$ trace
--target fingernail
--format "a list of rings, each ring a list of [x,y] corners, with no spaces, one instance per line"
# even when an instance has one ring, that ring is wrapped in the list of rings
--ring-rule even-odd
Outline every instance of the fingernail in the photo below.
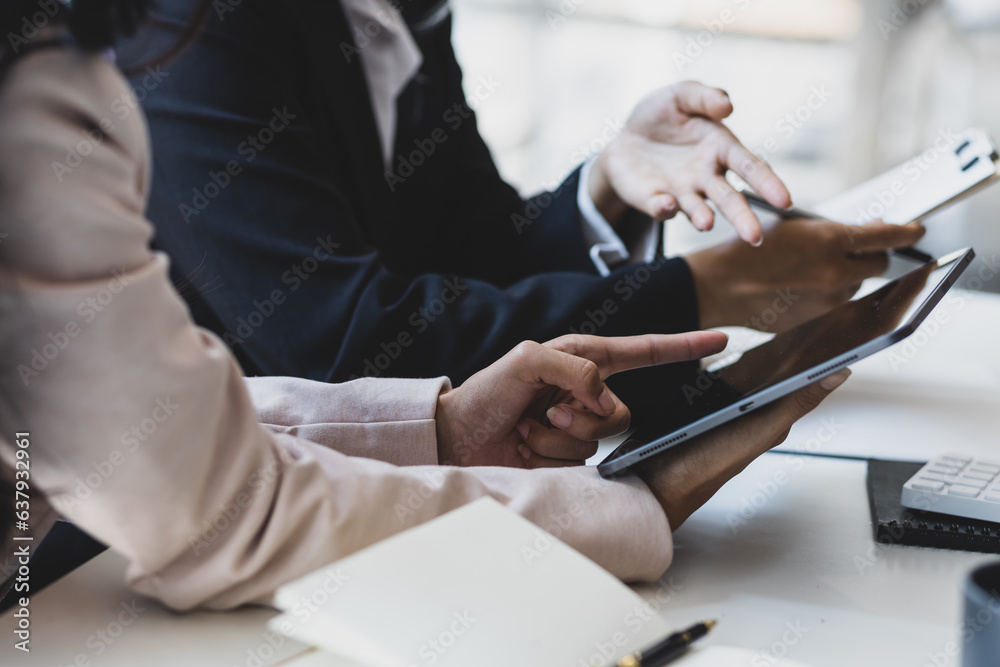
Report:
[[[598,402],[601,407],[606,413],[610,414],[614,412],[615,406],[614,400],[607,389],[605,387],[598,399]]]
[[[531,456],[531,452],[530,448],[523,444],[518,444],[517,449],[522,458],[526,463],[529,462]]]
[[[565,429],[572,423],[572,414],[560,407],[553,407],[548,410],[546,414],[550,422],[556,427]]]
[[[530,430],[530,425],[525,422],[521,422],[517,424],[516,428],[518,432],[524,441],[527,441],[529,436]]]
[[[831,391],[835,389],[845,382],[851,374],[851,369],[844,369],[835,374],[827,377],[820,382],[820,386],[827,390]]]
[[[761,247],[763,243],[763,237],[761,237],[755,242],[751,243],[752,247]]]

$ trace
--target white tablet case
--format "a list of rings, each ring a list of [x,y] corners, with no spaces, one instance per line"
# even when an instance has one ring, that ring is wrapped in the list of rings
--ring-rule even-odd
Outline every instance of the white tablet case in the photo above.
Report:
[[[880,218],[889,223],[902,224],[921,220],[949,205],[984,188],[1000,179],[996,167],[997,149],[989,135],[981,129],[971,129],[958,134],[945,130],[940,131],[934,143],[925,151],[902,164],[811,209],[821,217],[845,223],[864,224]]]

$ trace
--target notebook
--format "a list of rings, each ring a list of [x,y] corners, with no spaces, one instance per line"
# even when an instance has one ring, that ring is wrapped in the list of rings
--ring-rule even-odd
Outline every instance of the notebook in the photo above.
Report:
[[[598,565],[492,499],[484,498],[372,546],[279,589],[274,604],[284,612],[270,622],[271,629],[323,650],[323,664],[339,667],[469,666],[557,665],[597,667],[614,664],[621,656],[662,639],[671,629],[659,615],[649,612],[643,599]]]
[[[879,543],[921,546],[989,553],[1000,553],[1000,524],[905,508],[900,503],[902,485],[923,466],[925,462],[890,461],[869,458],[867,482],[870,510],[875,540]]]
[[[997,148],[988,134],[981,129],[971,129],[957,134],[948,129],[940,131],[928,149],[900,165],[812,208],[813,212],[822,217],[844,223],[865,224],[879,218],[889,223],[902,224],[920,220],[994,183],[999,179],[996,162],[998,158]]]

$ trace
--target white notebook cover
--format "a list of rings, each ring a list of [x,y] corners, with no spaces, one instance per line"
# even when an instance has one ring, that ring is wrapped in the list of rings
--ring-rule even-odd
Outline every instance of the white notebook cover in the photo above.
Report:
[[[646,610],[644,600],[596,564],[492,499],[485,498],[460,508],[419,527],[398,534],[279,589],[274,604],[285,612],[272,620],[269,627],[330,653],[330,665],[381,667],[555,665],[595,667],[611,665],[624,654],[660,640],[670,629],[664,620]]]

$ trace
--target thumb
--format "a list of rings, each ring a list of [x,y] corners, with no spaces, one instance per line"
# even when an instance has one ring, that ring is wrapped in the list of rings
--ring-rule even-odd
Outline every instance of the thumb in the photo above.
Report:
[[[789,423],[793,423],[816,408],[834,390],[845,382],[851,376],[851,370],[846,368],[794,393],[786,399],[786,415],[790,421]]]
[[[854,253],[873,252],[885,251],[891,248],[909,247],[918,242],[926,233],[926,229],[918,223],[910,223],[906,225],[898,225],[878,221],[855,227],[848,235],[849,246],[847,250]]]
[[[704,116],[713,120],[720,121],[730,115],[733,111],[733,106],[726,92],[721,89],[709,87],[694,81],[686,81],[675,85],[675,98],[678,109],[684,113],[690,115]]]

